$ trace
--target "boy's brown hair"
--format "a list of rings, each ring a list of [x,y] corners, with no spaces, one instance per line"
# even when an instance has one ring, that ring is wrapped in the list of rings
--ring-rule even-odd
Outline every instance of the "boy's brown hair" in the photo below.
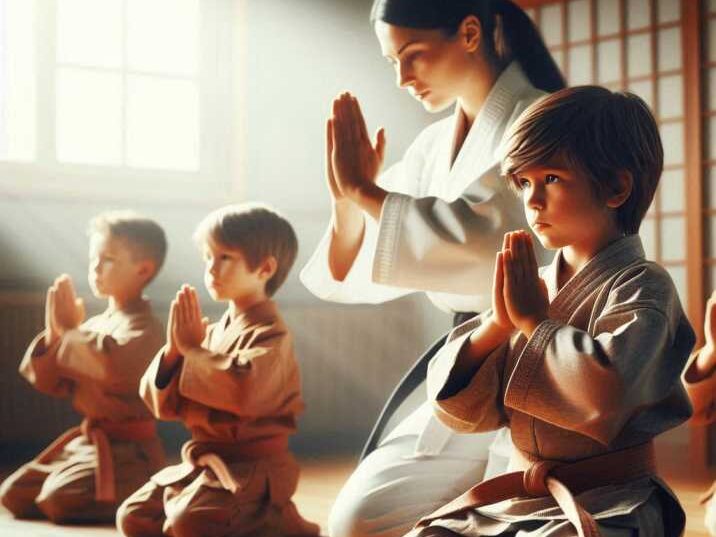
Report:
[[[288,221],[267,205],[255,203],[248,203],[228,206],[215,210],[204,218],[197,227],[194,237],[198,243],[204,243],[209,238],[226,247],[238,249],[245,258],[250,270],[254,270],[269,256],[275,257],[277,264],[276,273],[267,281],[265,290],[268,296],[272,296],[284,282],[296,259],[298,248],[296,234]]]
[[[164,262],[168,247],[165,233],[161,226],[155,221],[137,214],[131,211],[109,211],[95,216],[90,222],[88,228],[88,234],[98,233],[111,235],[112,237],[124,239],[127,243],[135,259],[148,259],[154,262],[155,270],[150,281],[156,276]]]
[[[564,89],[544,97],[531,105],[519,118],[511,128],[501,172],[518,188],[519,173],[530,167],[559,162],[588,179],[596,196],[603,201],[619,189],[619,174],[628,173],[632,179],[632,190],[626,201],[616,209],[617,224],[624,234],[636,234],[654,196],[663,167],[663,149],[657,125],[646,103],[636,95],[626,92],[614,92],[598,86],[581,86]]]

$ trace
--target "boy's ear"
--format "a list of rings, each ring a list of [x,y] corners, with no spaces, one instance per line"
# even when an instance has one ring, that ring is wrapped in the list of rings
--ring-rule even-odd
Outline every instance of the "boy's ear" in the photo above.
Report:
[[[469,15],[461,22],[458,34],[465,48],[466,52],[474,52],[478,50],[481,44],[482,32],[481,24],[478,18],[473,15]]]
[[[633,177],[631,173],[625,170],[617,172],[617,189],[607,198],[606,203],[609,208],[615,209],[624,204],[631,194],[633,187]]]
[[[261,277],[267,281],[273,277],[276,272],[278,267],[278,263],[276,257],[272,255],[269,255],[261,262],[258,269],[260,278]]]
[[[140,260],[138,270],[138,275],[142,278],[145,283],[149,282],[155,274],[156,270],[156,266],[155,262],[149,259]]]

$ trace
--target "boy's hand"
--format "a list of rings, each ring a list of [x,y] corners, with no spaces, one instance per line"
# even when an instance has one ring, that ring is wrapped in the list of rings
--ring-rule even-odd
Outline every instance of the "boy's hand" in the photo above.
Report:
[[[505,309],[512,323],[526,336],[530,337],[539,324],[548,318],[549,301],[546,286],[543,280],[539,277],[538,268],[531,235],[523,231],[519,231],[506,234],[507,248],[502,250],[502,262],[504,277],[503,293]]]
[[[716,371],[716,290],[707,301],[704,324],[705,346],[700,350],[695,364],[696,374],[700,380],[711,375]]]
[[[208,320],[202,316],[196,291],[188,285],[184,285],[178,294],[175,314],[173,338],[180,355],[184,355],[190,350],[200,347],[205,337]]]
[[[54,289],[55,287],[53,314],[53,324],[60,336],[65,332],[76,328],[84,321],[85,315],[84,301],[76,296],[72,281],[69,275],[63,274],[55,280]]]
[[[59,339],[60,335],[58,329],[55,324],[54,318],[56,288],[54,284],[48,288],[46,295],[45,318],[45,331],[44,342],[46,347],[50,346]]]
[[[164,354],[164,360],[171,363],[167,366],[170,366],[181,356],[174,337],[176,318],[177,301],[176,299],[171,302],[167,323],[166,344],[166,350]],[[180,295],[177,292],[177,297]]]
[[[331,186],[331,193],[352,198],[360,195],[361,190],[367,186],[374,184],[383,163],[385,147],[385,134],[382,128],[377,131],[375,144],[371,143],[367,132],[367,128],[357,100],[348,93],[344,93],[333,102],[333,117],[329,120],[328,129],[331,140],[330,144],[331,154],[329,167],[333,175],[335,187]]]
[[[504,281],[503,252],[501,251],[497,253],[496,258],[493,281],[492,302],[492,320],[498,329],[508,332],[514,331],[515,327],[507,311],[504,296]],[[508,234],[506,234],[503,241],[503,251],[508,249],[509,245],[508,240]]]

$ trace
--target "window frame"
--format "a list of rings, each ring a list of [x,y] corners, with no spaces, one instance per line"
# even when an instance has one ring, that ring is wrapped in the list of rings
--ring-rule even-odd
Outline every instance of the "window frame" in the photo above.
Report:
[[[61,162],[57,160],[55,140],[56,95],[55,79],[59,64],[56,60],[56,0],[36,0],[35,27],[36,140],[34,161],[0,160],[0,191],[12,195],[27,195],[57,198],[116,200],[139,199],[143,201],[172,200],[181,201],[225,199],[227,195],[237,195],[241,188],[236,181],[241,145],[234,143],[238,132],[237,101],[234,92],[235,73],[239,69],[236,36],[242,29],[238,13],[240,4],[227,0],[200,1],[199,58],[199,71],[196,78],[199,88],[199,170],[191,171],[131,167],[126,165],[102,165]],[[124,77],[131,72],[124,65],[119,71]],[[122,128],[125,137],[127,124],[125,120]]]

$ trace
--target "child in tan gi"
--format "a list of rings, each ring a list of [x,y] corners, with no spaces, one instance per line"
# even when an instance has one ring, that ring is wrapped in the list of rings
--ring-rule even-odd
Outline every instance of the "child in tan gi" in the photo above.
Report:
[[[681,536],[685,514],[668,488],[655,474],[652,438],[686,420],[692,411],[679,377],[695,340],[671,279],[664,269],[646,259],[637,233],[662,173],[663,151],[656,124],[644,101],[631,94],[613,93],[603,88],[586,86],[561,90],[534,103],[517,121],[510,135],[502,170],[521,194],[528,223],[544,247],[558,251],[552,263],[538,271],[531,235],[523,231],[508,233],[496,258],[492,309],[456,328],[430,364],[427,385],[437,415],[448,426],[465,433],[510,427],[515,448],[507,474],[483,482],[420,521],[411,536],[634,536]]]
[[[318,534],[319,527],[302,519],[291,500],[298,481],[299,467],[288,449],[288,437],[296,431],[296,418],[303,409],[298,365],[294,356],[291,335],[271,297],[284,281],[297,255],[297,240],[289,223],[270,209],[257,205],[228,206],[209,215],[199,226],[195,236],[205,255],[205,285],[213,299],[230,304],[222,319],[206,328],[195,289],[184,285],[171,305],[166,347],[157,354],[141,381],[141,394],[157,418],[183,421],[193,436],[182,448],[182,463],[160,471],[121,506],[117,515],[117,526],[124,535],[133,537],[174,536],[253,536],[262,537]]]
[[[716,292],[713,292],[707,303],[704,327],[705,345],[693,353],[688,362],[683,375],[683,381],[694,407],[693,423],[705,425],[716,422]],[[716,536],[716,481],[712,486],[701,498],[706,507],[704,523],[710,535]]]
[[[113,521],[118,505],[163,464],[163,451],[156,433],[155,422],[138,395],[139,380],[153,356],[164,342],[164,328],[152,313],[149,301],[141,295],[143,290],[159,271],[165,257],[167,245],[163,229],[154,221],[128,213],[101,214],[91,222],[89,230],[89,283],[94,295],[108,300],[108,307],[103,313],[86,320],[82,300],[76,297],[72,281],[68,275],[59,276],[47,292],[45,330],[32,341],[20,365],[20,373],[39,391],[57,397],[70,397],[77,411],[85,417],[82,424],[64,434],[33,460],[24,465],[4,481],[0,489],[1,502],[18,518],[47,517],[56,523]]]

